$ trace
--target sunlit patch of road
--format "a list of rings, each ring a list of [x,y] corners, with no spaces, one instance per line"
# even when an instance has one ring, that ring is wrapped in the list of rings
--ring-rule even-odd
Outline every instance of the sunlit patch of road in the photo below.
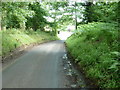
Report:
[[[65,40],[73,34],[73,32],[63,31],[59,31],[61,32],[57,35],[61,40]]]

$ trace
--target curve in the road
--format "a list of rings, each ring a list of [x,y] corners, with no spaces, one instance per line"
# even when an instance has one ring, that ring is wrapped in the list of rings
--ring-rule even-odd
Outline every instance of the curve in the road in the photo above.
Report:
[[[2,84],[3,88],[55,88],[64,87],[63,82],[64,84],[64,78],[61,73],[60,70],[61,66],[60,68],[59,62],[60,63],[62,58],[61,58],[64,54],[65,53],[65,49],[64,42],[59,40],[58,41],[48,42],[50,43],[45,43],[35,47],[29,51],[29,52],[18,58],[17,59],[15,63],[11,65],[2,72]]]

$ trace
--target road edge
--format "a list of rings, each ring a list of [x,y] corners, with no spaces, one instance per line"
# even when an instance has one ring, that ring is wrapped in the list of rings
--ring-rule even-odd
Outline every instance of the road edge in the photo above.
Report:
[[[91,79],[88,77],[87,76],[85,72],[82,68],[83,67],[81,67],[76,63],[74,62],[75,60],[71,54],[68,50],[66,43],[65,44],[66,50],[68,57],[76,70],[78,70],[79,73],[81,73],[88,87],[89,85],[89,88],[99,88],[99,87],[96,83],[96,81]]]
[[[8,67],[8,66],[12,64],[12,62],[16,62],[16,60],[14,60],[26,53],[34,47],[39,45],[53,41],[57,41],[55,40],[47,40],[49,41],[45,41],[36,43],[37,42],[33,43],[32,43],[28,45],[23,45],[15,49],[7,54],[6,56],[2,57],[2,70],[3,70]]]

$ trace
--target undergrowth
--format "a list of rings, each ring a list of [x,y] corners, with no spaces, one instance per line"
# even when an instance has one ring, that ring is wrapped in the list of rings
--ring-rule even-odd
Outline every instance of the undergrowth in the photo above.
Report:
[[[94,80],[97,80],[97,83],[100,87],[105,88],[116,88],[120,87],[120,51],[119,53],[120,48],[119,46],[120,44],[119,39],[120,41],[120,37],[118,33],[119,29],[116,23],[103,23],[99,22],[95,23],[96,22],[87,24],[83,25],[80,25],[78,31],[75,32],[72,36],[68,38],[66,42],[68,50],[75,59],[75,62],[82,67],[86,74],[86,76]]]

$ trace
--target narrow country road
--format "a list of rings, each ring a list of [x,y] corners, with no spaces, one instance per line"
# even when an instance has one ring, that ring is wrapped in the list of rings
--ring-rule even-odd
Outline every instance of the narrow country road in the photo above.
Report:
[[[42,44],[31,49],[30,51],[18,58],[17,58],[15,63],[11,65],[2,72],[2,84],[3,88],[60,88],[64,87],[65,78],[61,70],[61,64],[60,64],[62,60],[63,55],[66,53],[64,43],[62,40],[57,40],[59,41],[54,41]]]

